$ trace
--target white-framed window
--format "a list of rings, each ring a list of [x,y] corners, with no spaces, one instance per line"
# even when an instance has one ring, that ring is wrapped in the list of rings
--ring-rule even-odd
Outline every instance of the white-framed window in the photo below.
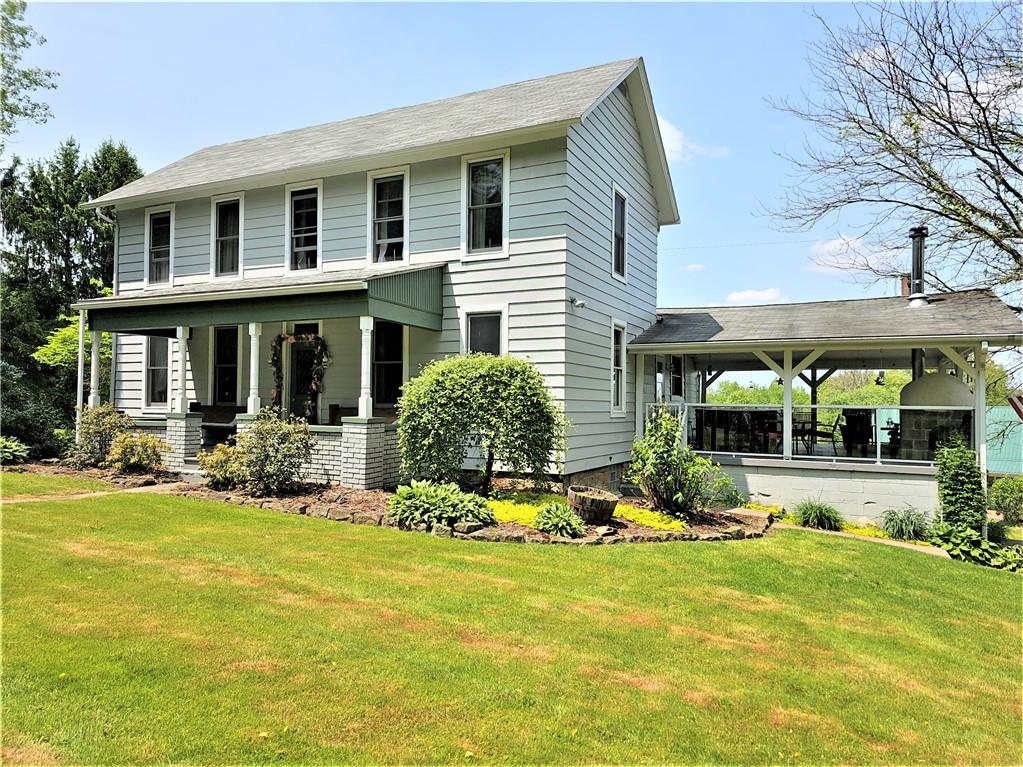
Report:
[[[322,181],[315,181],[286,185],[285,193],[286,267],[288,271],[322,270],[322,215],[323,199]]]
[[[169,285],[173,278],[175,209],[173,205],[157,208],[147,208],[145,213],[144,249],[146,256],[146,265],[143,283],[147,286],[158,286]]]
[[[215,277],[234,277],[241,276],[243,271],[244,229],[244,193],[211,197],[211,275]]]
[[[170,358],[170,339],[162,336],[146,336],[145,351],[145,407],[164,408],[168,407],[171,381]]]
[[[616,187],[613,191],[612,220],[612,237],[611,260],[613,276],[622,280],[626,280],[627,268],[627,233],[628,203],[626,194]]]
[[[684,369],[682,356],[678,355],[671,355],[669,359],[670,363],[670,369],[669,373],[670,381],[670,393],[673,398],[683,399],[684,395]]]
[[[501,356],[503,348],[503,313],[499,311],[480,311],[466,313],[466,351],[470,353],[483,353]]]
[[[508,252],[509,226],[510,151],[505,150],[494,153],[462,157],[462,245],[463,257],[469,259],[475,258],[482,259],[506,256]]]
[[[368,258],[370,263],[389,263],[407,260],[409,250],[408,235],[409,205],[409,166],[373,171],[367,175],[368,223]]]
[[[611,358],[610,385],[611,413],[617,415],[623,415],[625,411],[627,370],[626,369],[627,352],[626,347],[626,323],[612,318],[611,325]]]

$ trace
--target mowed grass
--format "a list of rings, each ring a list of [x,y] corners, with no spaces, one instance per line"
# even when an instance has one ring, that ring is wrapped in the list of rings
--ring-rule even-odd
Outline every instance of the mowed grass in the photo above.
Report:
[[[1,471],[0,476],[0,499],[8,500],[18,498],[70,495],[111,489],[111,484],[101,480],[71,476],[50,476],[25,472]]]
[[[3,512],[3,762],[110,763],[553,763],[1021,763],[1020,577],[863,541],[784,530],[761,540],[709,544],[675,543],[578,548],[476,543],[332,522],[180,497],[124,494],[92,499],[7,504]]]

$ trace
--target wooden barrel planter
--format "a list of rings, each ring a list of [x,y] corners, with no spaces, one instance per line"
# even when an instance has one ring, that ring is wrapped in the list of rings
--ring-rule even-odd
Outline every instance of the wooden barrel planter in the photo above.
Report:
[[[588,524],[604,525],[610,522],[619,498],[613,493],[607,491],[585,486],[570,486],[568,489],[567,498],[569,506]]]

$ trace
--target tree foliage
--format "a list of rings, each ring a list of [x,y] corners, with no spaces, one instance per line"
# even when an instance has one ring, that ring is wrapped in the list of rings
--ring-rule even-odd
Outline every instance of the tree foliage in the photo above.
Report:
[[[23,54],[34,44],[42,45],[46,40],[23,21],[27,2],[20,0],[3,0],[0,4],[0,154],[6,146],[6,140],[15,133],[18,121],[41,123],[49,119],[50,109],[46,103],[35,99],[35,93],[40,90],[56,88],[54,80],[58,73],[39,67],[27,67],[22,65]]]
[[[979,531],[983,527],[986,516],[986,501],[983,481],[975,452],[966,445],[962,437],[956,434],[938,449],[936,456],[936,476],[942,521],[951,525],[963,525]]]
[[[513,473],[528,475],[541,484],[545,483],[549,465],[560,459],[565,427],[564,418],[538,371],[530,363],[516,358],[474,354],[433,361],[404,386],[399,406],[399,439],[403,476],[452,481],[459,477],[471,441],[477,442],[485,462],[483,492],[488,494],[496,460]]]
[[[800,102],[779,102],[778,107],[804,120],[816,134],[791,161],[796,175],[784,203],[776,212],[786,224],[802,231],[851,208],[868,217],[865,229],[835,261],[835,265],[886,279],[906,272],[906,232],[911,225],[927,224],[929,230],[927,270],[932,283],[942,288],[985,286],[995,288],[1019,311],[1023,302],[1023,65],[1023,23],[1020,0],[984,5],[942,1],[933,3],[875,4],[858,8],[858,24],[835,30],[823,22],[823,38],[811,47],[808,60],[816,88]]]

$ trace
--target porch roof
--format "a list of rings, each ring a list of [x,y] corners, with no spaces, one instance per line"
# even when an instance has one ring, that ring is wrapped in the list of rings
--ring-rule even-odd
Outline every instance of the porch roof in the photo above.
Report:
[[[863,347],[909,348],[942,344],[964,344],[986,342],[997,345],[1018,345],[1023,343],[1023,324],[1013,311],[989,290],[969,290],[930,295],[927,306],[912,307],[905,297],[893,297],[750,306],[659,309],[657,321],[629,344],[631,351],[654,353],[658,351],[714,352],[740,349],[807,348],[823,345],[848,348]]]
[[[369,316],[439,331],[442,317],[442,263],[381,268],[368,265],[341,271],[290,276],[285,283],[281,277],[247,278],[149,290],[140,293],[78,302],[73,308],[87,311],[90,329],[94,330],[169,336],[174,327]]]

